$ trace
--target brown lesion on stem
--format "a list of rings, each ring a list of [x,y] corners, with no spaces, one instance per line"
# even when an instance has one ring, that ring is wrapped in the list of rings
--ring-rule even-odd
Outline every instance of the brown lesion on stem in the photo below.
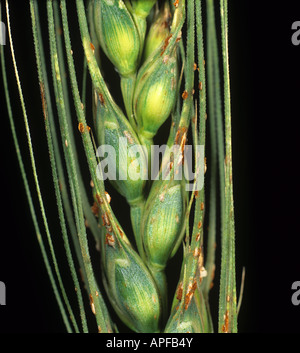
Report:
[[[188,287],[187,293],[185,297],[185,303],[184,301],[185,306],[185,310],[187,310],[191,301],[195,291],[197,287],[197,282],[195,278],[192,284],[191,282]]]
[[[78,125],[78,129],[81,134],[86,133],[84,132],[88,132],[89,133],[91,129],[88,125],[85,126],[81,121]]]
[[[94,315],[96,315],[95,306],[92,294],[90,294],[89,298],[90,296],[90,303],[91,309]]]
[[[228,333],[229,331],[229,312],[227,309],[226,312],[223,319],[224,319],[224,323],[222,327],[222,332],[224,333]]]
[[[114,248],[115,246],[115,240],[113,235],[108,233],[106,233],[105,240],[105,244],[106,244]]]
[[[102,214],[103,218],[102,218],[104,221],[104,225],[110,227],[111,224],[110,223],[109,217],[107,213],[105,212]]]
[[[120,227],[117,225],[117,228],[121,237],[122,238],[123,238],[124,234]]]
[[[95,50],[95,47],[91,41],[90,46],[90,47],[94,54]]]
[[[95,201],[93,205],[91,207],[92,212],[96,218],[97,217],[99,216],[99,207],[97,202]]]
[[[98,194],[96,194],[95,197],[98,204],[98,205],[102,205],[104,202],[104,201],[100,195]]]
[[[201,250],[200,248],[196,247],[194,251],[193,252],[193,256],[197,258],[200,256]]]
[[[182,153],[184,152],[184,148],[187,140],[187,129],[184,127],[180,127],[177,132],[175,138],[175,144],[178,145],[179,143]]]
[[[105,105],[105,101],[104,97],[102,93],[100,93],[98,94],[99,100],[102,106],[103,105],[104,106]]]
[[[185,101],[188,97],[188,92],[185,90],[182,94],[183,101],[184,99]]]
[[[176,43],[180,42],[181,38],[182,38],[181,33],[180,33],[176,39]]]
[[[164,44],[162,48],[160,56],[163,56],[164,53],[169,44],[171,37],[172,39],[172,34],[171,34],[165,39]]]
[[[84,125],[84,124],[80,122],[78,125],[78,129],[80,133],[84,133],[85,130]]]
[[[182,300],[183,290],[183,284],[184,283],[180,282],[177,289],[176,298],[180,301]]]

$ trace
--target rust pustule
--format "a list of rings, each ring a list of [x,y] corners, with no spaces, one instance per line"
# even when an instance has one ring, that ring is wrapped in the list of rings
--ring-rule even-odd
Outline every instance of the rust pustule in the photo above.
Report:
[[[181,154],[179,157],[178,165],[180,165],[180,163],[184,164],[184,150],[187,139],[187,129],[184,127],[182,127],[178,129],[178,130],[175,137],[175,145],[180,145],[181,153]]]
[[[115,247],[115,240],[113,236],[114,235],[112,235],[108,233],[107,232],[105,240],[105,244],[106,244],[112,247]]]
[[[229,331],[229,311],[227,310],[224,316],[224,323],[222,327],[222,332],[224,333],[228,333]]]
[[[92,212],[97,218],[99,215],[99,207],[96,201],[95,201],[93,205],[91,207]]]
[[[196,247],[193,253],[194,258],[195,257],[199,257],[201,250],[200,249]]]
[[[183,289],[183,285],[181,281],[180,283],[177,290],[176,298],[180,301],[182,300]]]
[[[195,278],[194,281],[194,282],[189,284],[188,290],[186,295],[185,298],[185,310],[187,310],[189,305],[191,301],[195,291],[197,287],[197,282]]]
[[[188,97],[188,92],[185,90],[182,95],[182,97],[185,101]]]
[[[80,133],[84,133],[85,130],[84,125],[83,123],[79,123],[78,125],[78,129]]]
[[[175,2],[173,3],[176,9],[177,7],[178,9],[179,4],[179,0],[175,0]]]
[[[97,201],[98,204],[101,205],[105,202],[103,201],[102,197],[98,194],[96,194],[95,197]]]
[[[106,226],[107,224],[108,228],[110,226],[110,222],[108,214],[105,212],[103,215],[105,223]]]
[[[178,145],[178,144],[182,147],[184,147],[186,142],[186,138],[187,130],[185,127],[181,127],[181,129],[180,127],[176,133],[175,140],[175,144]]]
[[[110,204],[111,200],[111,196],[108,194],[109,193],[105,191],[106,201],[107,199],[108,204]]]
[[[91,294],[90,294],[89,298],[90,296],[90,303],[91,309],[94,315],[96,315],[95,306],[93,298]]]
[[[101,216],[102,220],[102,225],[105,226],[106,225],[104,215],[103,217],[103,213]]]
[[[105,101],[102,93],[99,93],[98,97],[99,95],[99,98],[101,105],[105,105]]]

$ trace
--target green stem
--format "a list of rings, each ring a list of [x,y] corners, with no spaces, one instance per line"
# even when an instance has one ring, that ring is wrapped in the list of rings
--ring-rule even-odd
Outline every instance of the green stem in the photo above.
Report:
[[[141,199],[139,202],[132,205],[130,205],[130,212],[131,222],[133,229],[133,231],[135,238],[137,249],[144,262],[146,258],[145,256],[145,252],[143,246],[142,236],[141,231],[141,225],[143,212],[145,204],[145,200]]]
[[[69,130],[66,117],[63,89],[61,78],[61,73],[59,67],[54,21],[52,2],[48,0],[47,3],[48,25],[49,31],[50,51],[52,68],[53,81],[56,100],[59,116],[59,120],[61,131],[62,139],[64,143],[64,148],[65,158],[69,168],[69,175],[72,176],[72,172],[77,169],[71,164],[74,160],[73,155],[73,149],[70,141]],[[68,240],[66,233],[66,229],[63,229],[63,234],[66,245],[66,252],[70,265],[78,299],[80,309],[80,313],[82,321],[83,331],[88,332],[85,312],[80,288],[74,265]],[[51,130],[47,128],[47,123],[48,119],[46,119],[46,129],[51,150],[52,149],[51,142]],[[62,202],[58,196],[58,204],[62,209]],[[74,186],[75,184],[74,179],[72,181]],[[81,202],[80,197],[77,202]],[[38,53],[36,57],[40,57]],[[66,146],[66,141],[69,141]],[[41,62],[37,65],[40,66]],[[37,53],[39,49],[37,48]],[[51,121],[52,117],[50,117]]]
[[[97,35],[95,30],[94,17],[94,0],[88,0],[87,9],[87,13],[89,28],[91,36],[91,42],[93,45],[95,49],[94,48],[94,52],[98,66],[101,67],[100,47],[99,40],[98,42]],[[85,61],[86,63],[86,58]],[[87,70],[87,65],[86,68]]]
[[[146,18],[139,16],[133,13],[133,17],[138,31],[140,43],[140,49],[139,58],[138,62],[140,62],[142,57],[144,47],[145,39],[147,28],[147,23]]]
[[[2,75],[3,79],[5,95],[7,105],[8,113],[13,140],[21,173],[28,202],[31,215],[37,238],[45,265],[47,273],[49,277],[51,285],[53,289],[54,293],[56,299],[64,322],[67,330],[70,334],[72,331],[68,317],[65,311],[59,291],[56,283],[54,277],[48,258],[47,252],[45,248],[44,242],[40,231],[36,214],[29,185],[27,176],[24,165],[16,132],[12,109],[9,93],[8,86],[7,77],[5,67],[5,59],[4,55],[3,46],[0,46]],[[0,4],[0,20],[1,18],[1,2]]]
[[[161,302],[162,319],[164,323],[165,323],[168,318],[168,288],[166,275],[165,270],[164,268],[158,268],[154,265],[149,263],[148,267],[154,279],[157,286],[159,295]]]
[[[216,225],[217,201],[216,197],[217,179],[217,168],[218,162],[220,190],[220,205],[221,233],[223,228],[224,220],[224,167],[223,163],[224,159],[224,145],[221,97],[221,88],[219,67],[218,48],[216,29],[215,19],[214,4],[212,0],[207,0],[207,29],[208,57],[208,74],[209,80],[208,84],[209,104],[209,112],[210,142],[211,150],[210,169],[211,175],[209,219],[208,244],[207,269],[208,275],[205,284],[205,294],[207,297],[213,280],[215,264]]]
[[[223,62],[224,84],[225,127],[225,216],[223,237],[222,244],[221,273],[220,293],[219,314],[219,332],[237,332],[236,286],[235,279],[235,235],[234,216],[233,195],[232,172],[232,146],[231,123],[231,108],[230,85],[229,63],[228,40],[228,0],[220,0],[220,9],[222,33],[222,50]]]
[[[94,274],[90,257],[84,220],[81,216],[80,219],[80,227],[81,231],[78,235],[80,243],[85,269],[87,276],[88,284],[90,291],[90,299],[92,304],[92,308],[95,315],[99,330],[102,332],[112,332],[112,327],[108,312],[103,300],[102,296],[99,292]],[[78,117],[78,122],[85,127],[87,126],[80,96],[78,89],[78,85],[76,77],[74,62],[72,55],[71,45],[67,12],[65,0],[61,0],[61,10],[64,33],[66,51],[72,90],[75,103],[76,112]],[[85,128],[85,131],[81,134],[85,143],[89,141],[90,150],[87,155],[88,162],[93,164],[93,168],[96,168],[96,161],[92,162],[90,157],[93,150],[92,144],[89,133]],[[80,195],[79,186],[77,180],[75,187],[76,187],[78,197]],[[78,207],[80,211],[80,214],[83,214],[82,204],[79,204]],[[76,176],[76,168],[72,171]],[[92,179],[96,181],[93,174]]]
[[[53,140],[52,131],[55,131],[54,124],[53,115],[49,114],[49,110],[48,108],[50,100],[48,83],[45,79],[47,76],[45,65],[44,52],[41,38],[39,21],[38,16],[38,4],[34,0],[31,5],[33,29],[36,57],[42,98],[45,126],[51,166],[58,209],[62,232],[67,258],[76,290],[77,296],[82,322],[84,332],[87,332],[87,327],[86,320],[81,292],[77,276],[68,238],[64,215],[61,195],[57,172],[56,159],[59,155],[59,151],[55,156],[55,151],[53,145]],[[62,96],[62,86],[58,84],[59,78],[57,52],[55,57],[54,52],[53,54],[55,42],[53,44],[53,37],[55,40],[55,32],[53,20],[52,3],[48,2],[47,4],[49,33],[52,69],[53,73],[55,96],[56,94],[57,102],[59,101],[58,95]],[[58,105],[59,114],[60,112],[60,106]],[[49,128],[51,124],[53,128]]]
[[[85,216],[87,220],[88,226],[92,233],[96,242],[100,241],[99,240],[99,230],[97,225],[97,221],[94,215],[91,211],[90,203],[85,186],[83,180],[79,161],[77,153],[75,140],[74,135],[74,130],[73,126],[74,124],[71,113],[69,95],[67,88],[68,86],[66,76],[66,70],[64,58],[63,45],[62,37],[59,30],[61,25],[58,0],[54,0],[53,4],[55,23],[57,30],[57,47],[59,66],[61,74],[60,75],[64,93],[63,97],[65,104],[64,103],[66,114],[67,124],[69,128],[69,136],[73,150],[73,156],[77,170],[78,181],[81,194],[81,199]],[[77,233],[75,233],[76,237],[73,237],[76,248],[78,248],[77,244],[78,242]],[[72,182],[70,180],[70,187],[73,191],[75,186],[72,186]],[[82,99],[84,103],[85,97],[85,93],[83,92]],[[66,143],[63,140],[63,149]],[[65,208],[69,207],[66,203]],[[68,169],[68,162],[67,167]]]
[[[204,146],[204,152],[206,152],[206,129],[207,107],[207,94],[206,73],[209,78],[211,73],[206,72],[204,46],[203,30],[202,7],[202,1],[196,1],[196,15],[197,37],[198,55],[199,77],[199,90],[200,88],[199,97],[200,95],[199,104],[199,143]],[[200,295],[203,299],[205,305],[203,305],[203,316],[207,325],[207,332],[213,332],[214,329],[209,305],[208,292],[211,283],[208,284],[207,278],[203,278],[203,284]],[[211,278],[214,267],[215,257],[214,258],[215,244],[215,240],[213,234],[209,234],[208,236],[206,269],[208,274],[207,277]],[[199,201],[198,206],[196,203],[196,208],[201,211],[203,205],[205,206],[205,182],[199,196]],[[211,174],[214,176],[215,172],[212,165]],[[214,201],[214,195],[211,195],[210,201]],[[209,221],[209,232],[214,230],[210,230],[211,218]],[[203,224],[199,232],[204,232]],[[210,203],[210,207],[214,207],[213,204]],[[214,214],[211,215],[214,219]],[[203,223],[203,217],[202,219],[202,225]]]
[[[121,89],[124,103],[127,115],[128,118],[132,126],[135,130],[135,132],[137,127],[133,114],[133,98],[135,86],[136,78],[136,74],[132,74],[131,76],[125,77],[121,76]]]
[[[30,131],[28,119],[20,80],[14,52],[13,43],[10,25],[9,8],[8,1],[6,1],[7,20],[8,26],[9,40],[11,49],[12,57],[16,79],[19,93],[25,126],[28,144],[32,169],[34,177],[35,184],[38,197],[43,220],[49,245],[53,263],[58,280],[60,288],[72,322],[74,326],[76,331],[78,330],[76,323],[74,320],[74,316],[72,312],[71,307],[64,288],[57,261],[50,232],[46,214],[44,206],[43,199],[40,188],[32,144]],[[69,326],[66,327],[70,330]]]
[[[64,171],[62,165],[57,133],[53,119],[52,120],[53,115],[51,99],[47,98],[47,106],[49,111],[51,131],[53,138],[54,147],[57,164],[59,178],[62,195],[63,203],[75,251],[82,273],[84,279],[86,279],[80,247],[77,234],[78,234],[78,224],[75,224],[74,217],[78,220],[78,209],[76,205],[76,197],[73,182],[71,176],[71,171],[66,154],[65,140],[62,140],[62,147],[64,152],[69,185],[69,189],[72,202],[72,206],[69,199],[65,179]],[[61,83],[63,87],[63,97],[70,133],[71,144],[73,147],[75,143],[71,120],[70,104],[69,100],[68,87],[66,77],[66,72],[63,49],[58,1],[54,0],[53,3],[56,32],[57,49]],[[46,65],[44,55],[43,44],[42,40],[40,40],[42,67],[44,73],[45,87],[45,96],[50,98],[48,79],[45,70]],[[40,30],[38,25],[37,29],[40,39],[41,37]]]

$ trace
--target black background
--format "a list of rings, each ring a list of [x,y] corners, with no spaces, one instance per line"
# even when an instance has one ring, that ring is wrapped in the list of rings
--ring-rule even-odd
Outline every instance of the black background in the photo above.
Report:
[[[300,19],[299,6],[296,1],[283,2],[230,0],[229,5],[230,51],[232,102],[234,190],[235,203],[237,271],[238,291],[242,268],[246,267],[246,279],[243,303],[239,319],[239,331],[255,333],[297,333],[300,329],[300,308],[291,305],[292,282],[299,280],[299,210],[299,133],[300,47],[291,45],[292,23]],[[0,107],[1,120],[0,141],[1,168],[0,279],[7,285],[7,306],[0,306],[0,332],[21,333],[65,332],[39,250],[27,205],[10,132],[6,109],[1,86]],[[28,115],[41,114],[41,108],[33,54],[33,43],[31,38],[29,6],[27,2],[18,1],[11,4],[17,59],[23,84]],[[47,151],[42,143],[36,149],[37,160],[41,163],[40,180],[49,180],[49,185],[43,183],[43,189],[50,202],[55,202],[51,190],[50,170],[44,162]],[[41,138],[44,133],[43,123],[33,120],[32,125],[33,139]],[[18,98],[13,98],[14,115],[21,121],[22,116]],[[54,233],[59,232],[57,216],[54,211],[49,218]],[[18,97],[12,73],[9,74],[11,95]],[[212,290],[212,302],[217,302],[217,287]],[[25,134],[21,122],[17,126],[19,135]],[[80,48],[80,43],[74,43],[75,50]],[[10,51],[7,45],[4,51]],[[24,137],[23,146],[27,143]],[[76,20],[74,11],[74,25]]]

